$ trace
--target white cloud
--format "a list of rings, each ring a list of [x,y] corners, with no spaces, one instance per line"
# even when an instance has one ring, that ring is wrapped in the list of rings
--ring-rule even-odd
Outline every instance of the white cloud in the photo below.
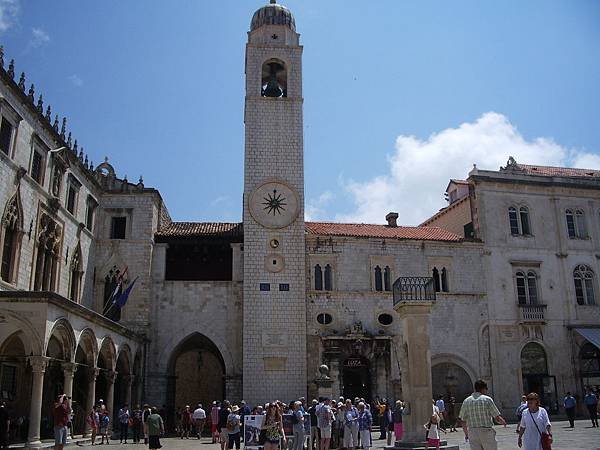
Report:
[[[458,128],[448,128],[423,140],[413,136],[402,135],[397,138],[394,153],[389,156],[389,172],[365,181],[348,180],[342,183],[342,187],[352,198],[354,205],[353,211],[335,215],[335,221],[344,222],[384,223],[385,214],[390,211],[399,211],[399,224],[416,225],[447,204],[443,199],[443,192],[450,178],[466,178],[473,165],[477,164],[478,168],[497,170],[500,165],[505,165],[509,155],[513,156],[518,163],[566,166],[600,169],[600,155],[566,148],[559,145],[550,138],[525,139],[505,115],[488,111],[474,122],[461,124]]]
[[[227,196],[218,196],[210,202],[210,206],[214,207],[220,204],[226,203],[229,201],[229,197]]]
[[[18,0],[0,0],[0,33],[6,31],[14,25],[16,21],[20,9],[20,5]]]
[[[325,208],[335,197],[333,193],[329,191],[325,191],[316,199],[312,199],[307,202],[305,208],[305,221],[323,220],[321,219],[326,216],[326,210]]]
[[[34,48],[40,47],[42,45],[50,41],[50,37],[48,33],[44,30],[40,28],[32,28],[32,36],[29,45]]]
[[[77,74],[73,74],[66,78],[75,86],[77,87],[81,87],[83,85],[83,81]]]

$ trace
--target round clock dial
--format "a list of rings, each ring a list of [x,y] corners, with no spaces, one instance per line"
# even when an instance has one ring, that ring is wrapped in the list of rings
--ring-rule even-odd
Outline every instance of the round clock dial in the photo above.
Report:
[[[252,193],[249,199],[249,209],[252,216],[258,223],[267,228],[283,228],[291,224],[297,217],[299,210],[299,199],[298,195],[294,189],[283,183],[278,181],[268,181],[257,187]]]

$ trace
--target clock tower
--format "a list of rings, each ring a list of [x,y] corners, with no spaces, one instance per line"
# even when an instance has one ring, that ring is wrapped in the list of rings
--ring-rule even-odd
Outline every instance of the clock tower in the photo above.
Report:
[[[244,193],[243,370],[243,396],[251,405],[276,399],[286,401],[306,395],[306,327],[303,142],[302,49],[292,13],[285,7],[273,1],[256,11],[252,19],[246,49],[245,148]]]

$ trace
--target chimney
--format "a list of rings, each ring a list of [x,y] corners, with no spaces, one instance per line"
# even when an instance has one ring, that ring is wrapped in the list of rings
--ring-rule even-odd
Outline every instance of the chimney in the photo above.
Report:
[[[397,227],[397,220],[399,216],[399,214],[395,212],[390,212],[385,217],[389,227]]]

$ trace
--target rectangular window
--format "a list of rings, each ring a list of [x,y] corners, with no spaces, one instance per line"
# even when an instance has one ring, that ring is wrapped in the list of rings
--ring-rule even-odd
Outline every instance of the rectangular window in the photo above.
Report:
[[[525,277],[523,276],[518,276],[518,274],[516,279],[517,285],[517,289],[518,303],[521,304],[526,304],[527,302],[527,293],[525,283]]]
[[[584,293],[583,288],[583,284],[582,279],[578,278],[575,278],[574,282],[575,286],[576,300],[578,305],[584,305],[585,303]]]
[[[30,175],[37,183],[41,185],[43,181],[43,169],[44,171],[43,162],[43,157],[38,151],[34,150],[32,155],[31,168]]]
[[[587,236],[584,217],[583,215],[577,215],[576,217],[578,237],[584,240]]]
[[[585,279],[585,287],[586,291],[587,303],[589,305],[594,305],[595,303],[595,296],[594,291],[593,280],[591,279]]]
[[[67,196],[66,207],[69,212],[74,215],[76,215],[76,207],[77,193],[77,189],[74,185],[70,183],[68,186]]]
[[[126,235],[126,217],[113,217],[111,221],[111,230],[110,239],[125,239]]]
[[[1,368],[0,393],[8,393],[10,397],[14,397],[16,393],[16,366],[6,365],[2,364]]]
[[[10,156],[10,152],[13,132],[13,126],[6,118],[2,117],[2,121],[0,127],[0,148],[5,154]]]
[[[509,212],[509,218],[511,234],[514,235],[519,235],[520,233],[518,219],[517,213],[516,209],[510,207]]]
[[[86,227],[89,231],[93,231],[93,225],[95,213],[95,205],[90,201],[89,200],[87,204],[86,217]]]

